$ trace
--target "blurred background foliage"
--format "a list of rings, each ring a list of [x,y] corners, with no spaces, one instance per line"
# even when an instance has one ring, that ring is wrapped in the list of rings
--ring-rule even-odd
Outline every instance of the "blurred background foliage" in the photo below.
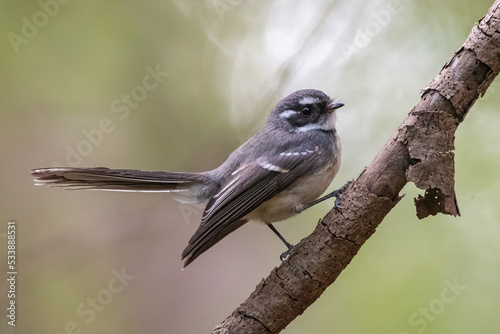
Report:
[[[180,171],[198,171],[216,168],[233,150],[263,125],[271,107],[281,98],[300,88],[320,88],[347,105],[339,112],[338,129],[344,145],[343,164],[331,190],[358,176],[417,102],[422,90],[463,42],[476,21],[486,13],[493,0],[473,0],[283,1],[106,1],[36,1],[3,1],[0,24],[2,35],[0,148],[2,155],[0,218],[0,261],[6,264],[6,221],[13,219],[18,223],[18,316],[15,331],[2,320],[3,333],[144,333],[207,333],[228,315],[278,263],[284,245],[262,225],[246,224],[183,271],[179,255],[198,224],[199,214],[193,208],[180,206],[167,194],[142,194],[68,191],[33,186],[29,169],[60,164]],[[405,197],[389,215],[340,277],[313,306],[287,328],[283,333],[496,333],[500,325],[500,243],[498,166],[500,162],[499,85],[496,80],[485,97],[477,102],[458,131],[456,141],[456,187],[462,218],[440,216],[417,220],[412,198],[419,193],[411,183],[404,189]],[[324,203],[285,223],[278,223],[278,229],[294,244],[309,233],[333,203]],[[148,91],[140,88],[149,70],[162,72],[158,86]],[[129,279],[118,293],[115,273],[124,271]],[[138,97],[126,116],[124,110],[126,96]],[[2,301],[6,301],[6,281],[0,282]],[[92,144],[85,133],[94,135]]]

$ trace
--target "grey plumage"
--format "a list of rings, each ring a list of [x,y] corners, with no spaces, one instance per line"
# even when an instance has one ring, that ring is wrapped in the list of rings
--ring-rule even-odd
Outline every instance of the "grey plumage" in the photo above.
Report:
[[[325,93],[315,90],[303,90],[294,93],[280,101],[271,112],[266,126],[232,153],[220,167],[211,171],[199,173],[185,173],[99,168],[74,168],[68,167],[35,169],[32,174],[38,184],[65,187],[71,189],[88,189],[101,190],[171,192],[182,201],[201,203],[206,203],[200,226],[190,240],[182,255],[186,266],[221,239],[250,220],[257,220],[269,224],[286,219],[302,211],[305,206],[319,197],[332,181],[340,166],[340,143],[335,128],[335,110],[344,105],[332,101]]]

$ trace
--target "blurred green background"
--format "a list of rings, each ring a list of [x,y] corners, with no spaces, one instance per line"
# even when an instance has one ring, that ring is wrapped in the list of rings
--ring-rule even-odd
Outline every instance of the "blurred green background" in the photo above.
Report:
[[[0,86],[2,171],[0,175],[0,260],[6,273],[7,221],[17,221],[17,327],[7,326],[5,314],[0,327],[2,333],[206,333],[223,320],[279,262],[284,246],[262,225],[248,224],[231,235],[184,270],[179,256],[198,224],[200,214],[190,207],[182,207],[167,194],[68,191],[33,186],[29,169],[53,164],[179,171],[198,171],[216,168],[227,155],[263,125],[271,107],[281,98],[300,88],[321,89],[347,105],[339,111],[338,130],[343,142],[343,164],[331,190],[358,176],[418,101],[420,93],[464,41],[475,22],[485,14],[494,0],[306,1],[230,1],[226,0],[184,1],[40,1],[2,1],[0,27],[3,36]],[[312,307],[285,329],[283,333],[497,333],[500,326],[500,218],[498,168],[500,162],[499,99],[500,84],[496,80],[485,97],[477,102],[458,131],[456,141],[456,189],[462,217],[434,216],[419,222],[411,199],[419,193],[411,183],[404,190],[405,196],[334,284]],[[324,203],[285,223],[276,226],[293,244],[309,234],[333,203]],[[0,280],[2,308],[7,306],[7,280]],[[156,71],[156,80],[145,76]]]

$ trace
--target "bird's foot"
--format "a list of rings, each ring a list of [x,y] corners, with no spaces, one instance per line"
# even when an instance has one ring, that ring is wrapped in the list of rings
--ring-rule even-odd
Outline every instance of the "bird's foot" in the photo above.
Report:
[[[290,248],[286,251],[281,254],[280,257],[281,262],[284,262],[287,257],[288,257],[294,246],[292,245],[290,245]]]
[[[339,205],[339,202],[342,196],[342,195],[348,187],[352,182],[353,181],[348,181],[346,184],[339,189],[335,190],[332,192],[302,207],[300,212],[301,212],[313,206],[330,198],[335,197],[336,197],[334,204],[337,209],[343,209],[343,207]]]
[[[344,207],[343,208],[340,204],[339,206],[339,202],[343,194],[348,187],[352,182],[351,180],[339,189],[332,192],[332,197],[336,197],[334,204],[337,209],[343,209]]]

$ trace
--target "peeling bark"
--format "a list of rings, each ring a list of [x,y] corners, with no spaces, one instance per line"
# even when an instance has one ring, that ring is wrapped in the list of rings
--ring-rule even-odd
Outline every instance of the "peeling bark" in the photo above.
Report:
[[[414,201],[417,208],[417,216],[421,219],[431,214],[434,215],[440,212],[446,214],[457,216],[459,212],[454,189],[454,136],[458,123],[452,115],[441,111],[413,111],[405,122],[405,131],[404,136],[407,142],[410,159],[410,165],[406,172],[407,180],[412,182],[419,188],[425,190],[425,197],[420,196]]]
[[[345,191],[341,199],[342,209],[333,208],[318,224],[313,233],[301,241],[291,252],[288,258],[257,286],[254,292],[233,313],[214,329],[213,333],[278,333],[318,298],[350,262],[364,243],[374,232],[385,216],[400,200],[399,192],[408,181],[426,192],[415,200],[418,218],[439,213],[459,215],[454,186],[454,137],[457,127],[464,119],[474,102],[483,95],[500,70],[500,0],[496,0],[489,12],[472,30],[465,43],[444,66],[442,70],[422,93],[421,99],[371,163]]]

